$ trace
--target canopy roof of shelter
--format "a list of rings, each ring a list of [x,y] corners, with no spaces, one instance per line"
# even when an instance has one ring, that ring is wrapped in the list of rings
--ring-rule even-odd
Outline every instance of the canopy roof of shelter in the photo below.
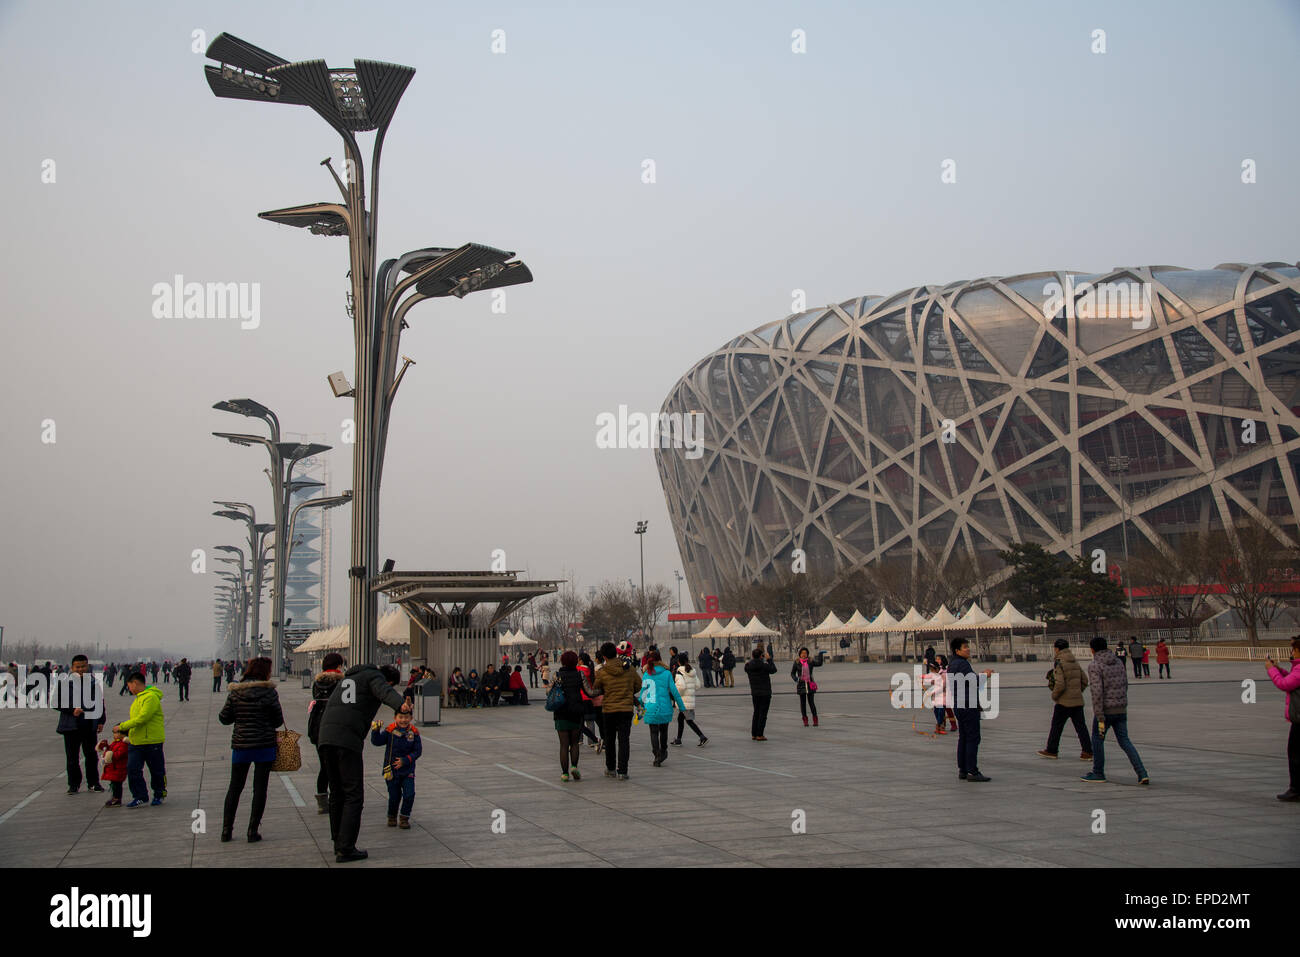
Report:
[[[771,629],[759,620],[758,616],[754,615],[744,630],[744,634],[753,637],[767,637],[780,635],[778,631]]]
[[[894,631],[899,630],[899,622],[888,611],[882,607],[882,611],[871,623],[867,630],[874,633]]]
[[[939,609],[922,630],[944,630],[955,627],[959,619],[946,607],[946,604],[941,604]]]
[[[1015,608],[1009,600],[1003,607],[989,622],[989,626],[1006,627],[1026,627],[1045,628],[1045,622],[1029,618]]]
[[[973,603],[970,608],[959,620],[956,628],[974,628],[987,627],[990,620],[989,616],[978,605]]]
[[[727,624],[723,630],[724,636],[745,635],[745,627],[739,619],[733,617],[731,621]]]
[[[563,580],[522,581],[517,579],[519,572],[463,571],[394,571],[377,575],[372,590],[385,594],[391,602],[400,605],[423,627],[430,623],[434,629],[451,627],[452,619],[466,616],[480,605],[495,605],[486,626],[494,626],[533,598],[555,593]]]
[[[863,616],[859,610],[855,609],[854,613],[843,624],[839,630],[841,634],[858,634],[863,633],[870,627],[870,620]]]
[[[701,638],[722,636],[726,632],[724,628],[717,619],[711,619],[706,627],[700,631],[693,634],[692,638]]]
[[[929,620],[916,609],[913,605],[898,623],[899,630],[920,630],[929,624]]]
[[[819,625],[806,631],[805,634],[818,635],[830,634],[843,627],[843,622],[831,611]]]

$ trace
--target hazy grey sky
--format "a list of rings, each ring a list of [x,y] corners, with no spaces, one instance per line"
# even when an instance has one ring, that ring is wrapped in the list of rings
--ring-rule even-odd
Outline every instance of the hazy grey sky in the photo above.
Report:
[[[230,32],[291,60],[376,58],[417,68],[385,145],[380,206],[380,256],[475,241],[518,251],[537,281],[508,291],[506,315],[492,315],[488,295],[417,306],[401,347],[415,360],[396,401],[384,478],[381,553],[408,569],[487,567],[493,548],[536,577],[637,578],[636,520],[647,518],[646,581],[669,584],[680,565],[651,452],[596,448],[599,412],[657,410],[679,375],[737,333],[788,315],[796,287],[814,304],[985,275],[1152,264],[1192,266],[1298,258],[1297,8],[1283,3],[651,3],[499,3],[485,13],[462,3],[0,3],[0,69],[5,83],[3,341],[0,351],[0,618],[7,639],[124,641],[198,654],[212,650],[211,577],[191,574],[191,550],[237,540],[236,525],[210,516],[213,498],[251,501],[271,515],[263,451],[232,447],[208,434],[253,423],[210,410],[217,399],[251,396],[276,410],[286,431],[330,434],[335,491],[349,486],[351,449],[338,436],[352,403],[331,397],[325,375],[354,368],[351,325],[344,313],[346,242],[257,221],[259,211],[338,196],[320,160],[342,155],[338,138],[308,108],[217,100],[207,89],[192,31]],[[237,319],[155,319],[151,287],[180,273],[187,281],[260,283],[260,327],[243,331]],[[348,509],[334,515],[334,614],[345,617]],[[940,182],[943,160],[956,160],[957,182]],[[1256,161],[1257,183],[1242,184],[1243,160]],[[806,31],[807,53],[792,53],[792,31]],[[657,182],[642,183],[642,160],[655,160]],[[492,53],[492,31],[505,30],[506,53]],[[55,420],[55,443],[41,441],[44,420]],[[1096,29],[1105,30],[1106,53],[1092,53]],[[55,161],[55,182],[41,181],[45,160]]]

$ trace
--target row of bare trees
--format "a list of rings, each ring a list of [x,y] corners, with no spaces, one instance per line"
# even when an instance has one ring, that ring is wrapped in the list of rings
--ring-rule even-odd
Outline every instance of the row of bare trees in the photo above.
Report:
[[[1130,571],[1133,586],[1148,589],[1149,596],[1163,618],[1185,621],[1189,639],[1194,639],[1199,624],[1211,613],[1215,595],[1236,612],[1246,629],[1251,645],[1257,645],[1259,628],[1269,628],[1286,607],[1295,583],[1293,568],[1299,556],[1297,549],[1278,540],[1262,523],[1247,518],[1231,534],[1221,530],[1183,536],[1175,550],[1163,551],[1147,543],[1132,559]]]
[[[537,600],[505,621],[502,626],[512,629],[524,628],[539,643],[539,647],[550,650],[572,646],[575,633],[579,625],[588,645],[607,640],[622,641],[626,635],[639,629],[648,635],[653,635],[656,624],[675,604],[671,590],[664,584],[650,584],[643,590],[623,581],[607,581],[600,583],[588,597],[581,596],[576,581],[570,580],[563,583],[557,592]]]

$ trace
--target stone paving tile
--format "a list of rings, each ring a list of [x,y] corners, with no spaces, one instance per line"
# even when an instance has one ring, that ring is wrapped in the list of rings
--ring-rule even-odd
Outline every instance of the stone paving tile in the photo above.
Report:
[[[651,768],[646,729],[634,728],[630,782],[607,780],[602,756],[583,751],[583,782],[559,783],[558,746],[545,711],[530,707],[445,712],[442,726],[427,729],[411,832],[386,829],[377,750],[366,752],[366,807],[360,842],[374,857],[346,867],[439,866],[1033,866],[1295,866],[1300,860],[1294,807],[1272,799],[1286,785],[1285,732],[1280,703],[1264,692],[1260,708],[1240,705],[1240,679],[1259,669],[1208,662],[1181,666],[1177,681],[1130,685],[1130,727],[1155,783],[1137,788],[1123,753],[1107,754],[1112,783],[1097,786],[1078,781],[1085,762],[1037,758],[1052,706],[1041,684],[1041,665],[1003,665],[1002,714],[984,723],[980,765],[995,781],[978,789],[955,780],[955,736],[927,737],[912,730],[912,714],[890,710],[885,689],[896,666],[827,666],[822,728],[802,728],[793,694],[776,694],[765,744],[748,740],[749,700],[744,691],[701,691],[696,713],[711,740],[706,748],[673,748],[664,768]],[[142,855],[149,866],[212,867],[334,866],[326,819],[315,810],[316,755],[305,746],[303,770],[287,776],[308,806],[297,807],[279,775],[273,775],[260,845],[242,841],[252,787],[246,788],[231,845],[216,840],[229,769],[229,731],[214,719],[226,696],[197,693],[193,702],[180,706],[165,685],[169,798],[163,809],[104,810],[102,795],[65,795],[62,752],[47,714],[0,710],[0,817],[0,866],[138,867]],[[289,720],[304,714],[308,695],[294,681],[280,686]],[[1108,834],[1089,833],[1094,808],[1107,811]],[[191,810],[206,810],[208,834],[191,834]],[[507,835],[491,834],[492,811],[506,810]],[[790,834],[792,810],[807,815],[808,834]],[[125,708],[126,700],[109,695],[110,716]],[[132,858],[132,840],[145,850]]]

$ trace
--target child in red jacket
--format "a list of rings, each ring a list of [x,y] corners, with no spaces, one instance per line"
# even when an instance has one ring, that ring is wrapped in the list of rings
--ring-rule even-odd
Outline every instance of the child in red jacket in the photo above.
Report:
[[[105,803],[105,807],[118,807],[122,806],[123,786],[127,776],[128,744],[125,733],[119,730],[114,730],[111,743],[103,739],[97,746],[103,765],[100,775],[101,780],[110,784],[112,797]]]

